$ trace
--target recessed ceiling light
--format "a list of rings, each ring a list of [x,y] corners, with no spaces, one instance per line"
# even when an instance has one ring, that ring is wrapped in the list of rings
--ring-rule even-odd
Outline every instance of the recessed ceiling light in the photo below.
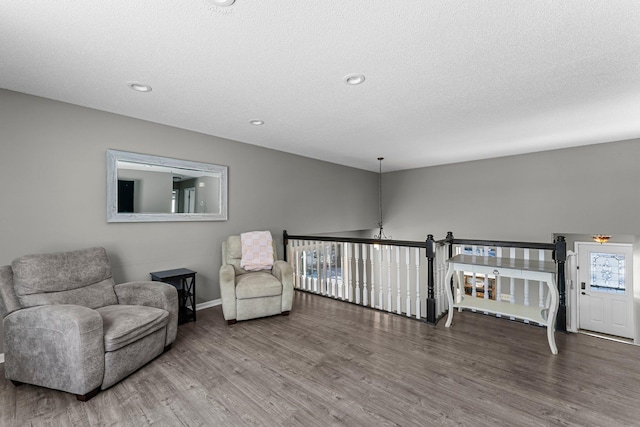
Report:
[[[224,7],[232,5],[235,1],[236,0],[212,0],[213,3],[218,6]]]
[[[136,82],[129,82],[127,86],[133,90],[140,92],[148,92],[152,91],[152,90],[151,86],[146,85]]]
[[[350,75],[346,75],[343,79],[346,84],[351,85],[358,85],[364,82],[366,80],[365,79],[364,75],[360,74],[348,74]]]
[[[251,120],[250,122],[252,125],[259,126],[264,124],[264,121],[262,120]]]

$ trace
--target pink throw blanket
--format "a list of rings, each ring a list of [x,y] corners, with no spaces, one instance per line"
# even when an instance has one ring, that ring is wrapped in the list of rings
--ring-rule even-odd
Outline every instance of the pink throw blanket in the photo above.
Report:
[[[270,270],[273,266],[274,260],[272,241],[272,237],[269,231],[255,231],[241,234],[241,243],[242,249],[241,268],[248,271]]]

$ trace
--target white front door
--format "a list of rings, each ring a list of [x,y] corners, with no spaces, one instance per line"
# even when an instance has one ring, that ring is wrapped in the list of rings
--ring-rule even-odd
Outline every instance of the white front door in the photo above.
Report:
[[[633,300],[632,277],[632,245],[615,244],[577,243],[578,267],[578,286],[579,328],[587,330],[621,337],[634,338]]]

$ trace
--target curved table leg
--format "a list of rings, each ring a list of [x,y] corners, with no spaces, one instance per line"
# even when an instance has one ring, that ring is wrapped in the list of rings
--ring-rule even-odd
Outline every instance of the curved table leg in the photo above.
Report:
[[[450,263],[445,278],[445,287],[449,306],[448,309],[448,313],[447,320],[444,327],[450,327],[452,323],[454,309],[453,304],[454,306],[454,301],[452,291],[450,284],[453,273],[453,265]]]
[[[547,336],[550,348],[553,354],[557,354],[558,350],[555,341],[555,335],[554,337],[556,316],[558,311],[559,301],[559,294],[556,285],[555,281],[552,274],[546,283],[549,289],[549,294],[551,298],[547,320]]]

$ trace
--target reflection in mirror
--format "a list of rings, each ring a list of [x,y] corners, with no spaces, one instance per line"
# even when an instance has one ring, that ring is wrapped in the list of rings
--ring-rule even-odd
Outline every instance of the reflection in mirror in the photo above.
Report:
[[[112,150],[107,150],[107,178],[108,182],[107,201],[107,221],[112,222],[227,220],[227,167],[218,165]]]

